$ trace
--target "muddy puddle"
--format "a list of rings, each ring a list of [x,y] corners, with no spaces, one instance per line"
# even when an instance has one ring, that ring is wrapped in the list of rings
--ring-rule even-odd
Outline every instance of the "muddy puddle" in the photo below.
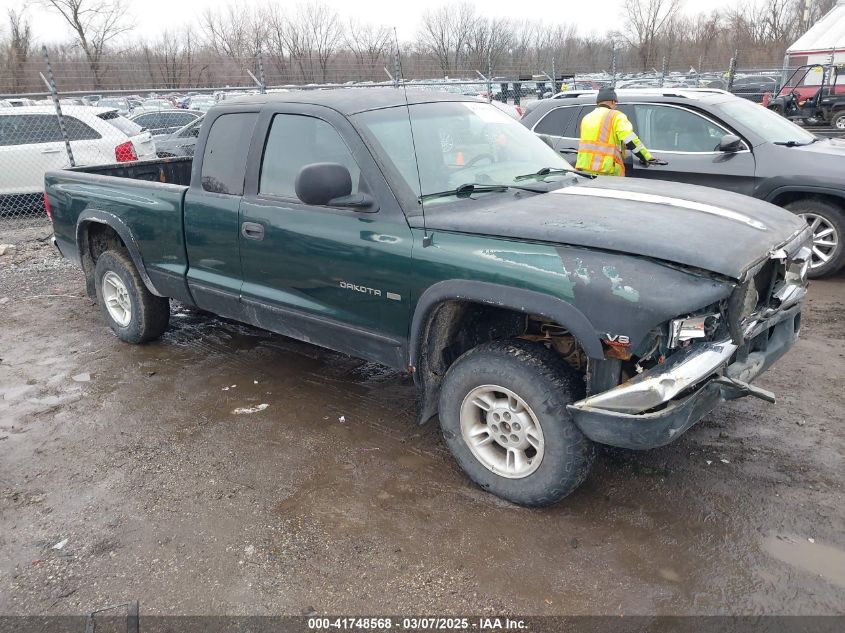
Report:
[[[698,614],[845,613],[845,519],[841,472],[845,441],[841,418],[845,397],[829,377],[845,373],[845,359],[835,354],[824,365],[812,360],[830,346],[807,327],[799,346],[767,376],[762,385],[779,393],[781,406],[746,400],[728,404],[673,444],[649,453],[600,449],[593,474],[582,488],[553,508],[527,511],[478,490],[456,467],[434,424],[416,426],[415,390],[409,377],[375,365],[178,307],[164,339],[139,348],[119,343],[104,326],[96,308],[79,299],[57,302],[6,304],[0,336],[0,536],[0,613],[79,613],[97,605],[139,598],[146,613],[299,613],[311,606],[319,612],[367,613]],[[825,308],[845,301],[845,282],[814,284],[809,323],[824,321]],[[48,333],[29,316],[33,309],[49,310],[55,324]],[[50,282],[63,293],[79,292],[77,278]],[[51,547],[68,537],[63,551]]]

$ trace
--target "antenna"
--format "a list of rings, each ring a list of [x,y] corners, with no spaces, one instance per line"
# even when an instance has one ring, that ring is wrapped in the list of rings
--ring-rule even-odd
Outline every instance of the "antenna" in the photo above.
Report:
[[[422,189],[420,169],[418,160],[412,121],[406,85],[402,68],[401,56],[396,27],[394,27],[394,39],[396,47],[396,54],[399,76],[395,80],[401,83],[404,96],[410,131],[412,145],[420,195],[419,199],[421,208],[424,234],[422,244],[423,248],[430,246],[432,243],[432,236],[428,234],[427,229],[424,206],[424,198]]]

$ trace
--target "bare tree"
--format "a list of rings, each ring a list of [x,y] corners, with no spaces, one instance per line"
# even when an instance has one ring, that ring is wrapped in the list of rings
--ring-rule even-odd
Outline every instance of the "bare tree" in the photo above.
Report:
[[[24,77],[25,65],[32,52],[32,40],[31,25],[24,15],[23,11],[18,12],[13,9],[9,9],[7,14],[9,23],[9,36],[7,41],[3,43],[2,47],[4,54],[6,67],[10,77],[9,85],[12,91],[16,91],[25,85]]]
[[[806,0],[796,0],[798,7],[797,9],[803,29],[807,30],[834,8],[838,0],[812,0],[808,9]]]
[[[329,62],[335,54],[343,36],[340,17],[338,12],[320,0],[314,0],[297,8],[300,15],[300,24],[304,27],[310,41],[320,69],[322,82],[326,82]]]
[[[679,30],[687,35],[689,46],[688,50],[694,54],[697,53],[699,61],[696,65],[697,72],[701,72],[702,68],[697,67],[708,62],[711,54],[717,45],[722,27],[722,17],[717,11],[706,14],[702,13],[679,24]]]
[[[440,69],[445,74],[449,74],[451,70],[451,52],[454,47],[454,34],[450,22],[451,16],[448,7],[444,6],[435,9],[426,11],[423,15],[417,46],[420,51],[425,54],[430,54],[436,59]]]
[[[152,86],[159,86],[170,89],[175,89],[194,86],[207,65],[197,64],[196,58],[197,54],[196,37],[191,26],[180,30],[165,30],[155,42],[143,44],[142,50]]]
[[[471,46],[472,34],[481,20],[474,5],[465,2],[458,4],[449,4],[424,12],[421,27],[417,40],[417,46],[420,51],[435,58],[442,72],[447,75],[460,69],[467,69]]]
[[[364,23],[355,18],[351,18],[348,23],[345,36],[345,44],[352,53],[362,72],[368,79],[373,79],[378,66],[388,55],[392,47],[393,34],[387,27]]]
[[[46,6],[58,12],[64,19],[74,32],[77,43],[84,53],[93,76],[95,90],[102,88],[102,63],[104,54],[108,46],[120,36],[131,30],[131,26],[126,19],[126,0],[41,0]]]
[[[510,22],[505,19],[495,19],[490,18],[477,20],[471,29],[467,41],[467,47],[469,62],[473,69],[483,70],[484,74],[488,72],[488,64],[495,67],[504,57],[512,44]]]
[[[642,70],[647,70],[654,64],[655,52],[657,40],[672,23],[672,19],[679,11],[681,4],[681,0],[627,0],[623,6],[627,29],[619,34],[637,51],[640,61]]]
[[[786,46],[794,39],[799,29],[800,14],[794,0],[767,0],[763,5],[761,11],[766,28],[766,38],[769,43]]]

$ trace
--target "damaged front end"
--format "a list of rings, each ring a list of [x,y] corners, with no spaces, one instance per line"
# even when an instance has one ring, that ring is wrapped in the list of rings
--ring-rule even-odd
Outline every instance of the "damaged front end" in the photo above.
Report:
[[[806,244],[809,234],[803,233],[747,271],[729,298],[720,306],[694,314],[680,316],[665,325],[656,339],[661,341],[656,360],[636,366],[638,373],[620,385],[592,394],[567,408],[583,433],[596,442],[632,449],[652,448],[669,443],[723,401],[751,395],[774,403],[773,394],[749,383],[766,370],[792,347],[800,331],[801,303],[806,293],[810,251]]]

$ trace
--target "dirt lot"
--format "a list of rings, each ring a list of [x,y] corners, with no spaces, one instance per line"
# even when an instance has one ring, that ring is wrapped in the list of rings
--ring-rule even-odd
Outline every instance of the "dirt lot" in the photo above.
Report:
[[[510,506],[480,491],[459,471],[440,440],[436,425],[414,425],[414,389],[406,378],[376,366],[257,330],[174,308],[171,328],[162,341],[138,348],[118,342],[84,293],[80,274],[52,253],[47,228],[0,232],[0,242],[18,245],[0,264],[0,614],[81,614],[101,605],[139,598],[144,614],[423,613],[622,614],[845,614],[845,499],[843,495],[845,335],[845,278],[814,282],[799,345],[759,382],[779,395],[776,407],[750,398],[727,404],[670,446],[647,453],[602,449],[592,476],[578,492],[551,509],[528,510]],[[251,414],[235,411],[263,404],[270,405]]]

